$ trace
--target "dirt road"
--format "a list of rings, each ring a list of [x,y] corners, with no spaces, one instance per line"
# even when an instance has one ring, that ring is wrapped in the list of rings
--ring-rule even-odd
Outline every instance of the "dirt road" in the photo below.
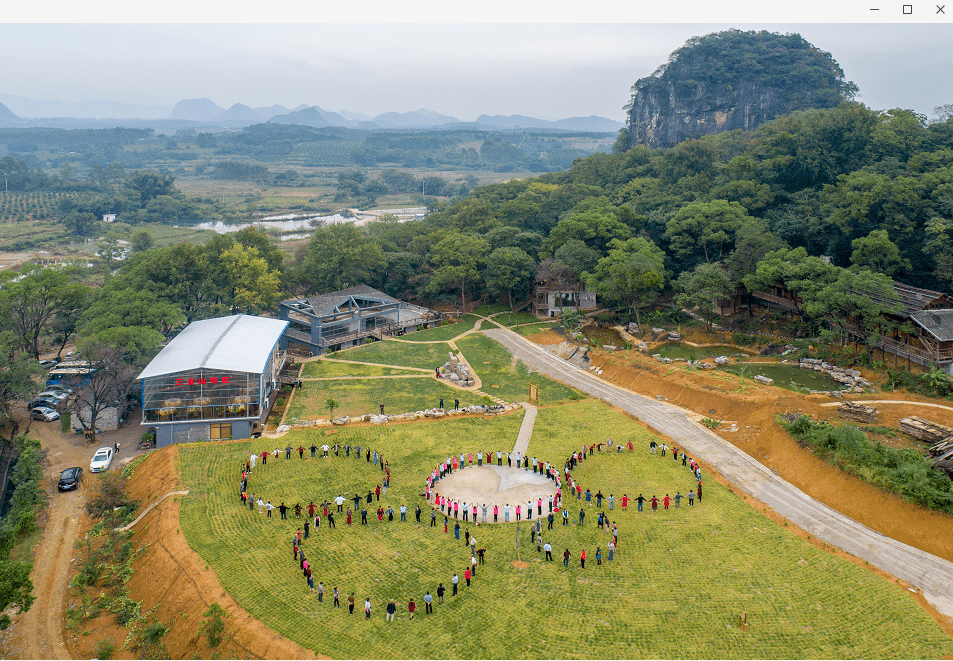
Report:
[[[142,429],[133,422],[127,422],[119,431],[100,433],[96,447],[86,444],[81,435],[61,433],[58,421],[52,423],[32,422],[29,436],[40,440],[46,457],[45,471],[48,508],[39,515],[47,520],[42,540],[33,550],[34,565],[31,575],[34,585],[35,602],[25,614],[12,616],[13,622],[0,641],[4,658],[33,659],[71,659],[63,637],[63,610],[68,598],[69,575],[76,556],[74,545],[83,516],[87,490],[95,476],[88,474],[89,462],[96,448],[120,442],[122,451],[111,467],[116,469],[139,453],[130,450],[138,441]],[[73,466],[83,467],[85,473],[79,490],[60,494],[55,486],[63,469]],[[21,429],[25,429],[28,421],[22,410]]]
[[[807,495],[716,434],[694,421],[695,413],[620,388],[574,366],[509,330],[495,329],[484,331],[486,335],[499,342],[532,369],[604,400],[636,416],[660,432],[669,436],[681,447],[715,467],[724,478],[812,535],[872,564],[920,589],[927,600],[942,614],[953,618],[953,563],[878,533]]]

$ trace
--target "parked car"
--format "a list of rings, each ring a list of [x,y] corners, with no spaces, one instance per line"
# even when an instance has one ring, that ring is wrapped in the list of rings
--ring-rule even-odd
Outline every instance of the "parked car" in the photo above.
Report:
[[[39,398],[32,401],[28,404],[28,408],[45,407],[57,410],[60,404],[60,400],[47,397]]]
[[[51,399],[62,402],[69,398],[69,393],[61,391],[48,390],[38,394],[37,397],[39,399],[43,398],[47,399]]]
[[[45,387],[46,387],[46,392],[52,392],[65,393],[68,395],[74,394],[74,389],[57,383],[51,384],[48,383]]]
[[[83,474],[83,469],[79,467],[72,467],[62,471],[58,484],[58,491],[64,491],[73,490],[79,487],[78,486]]]
[[[44,406],[38,406],[31,409],[31,418],[34,420],[39,420],[49,422],[54,421],[60,418],[60,413],[52,408]]]
[[[113,448],[109,447],[101,447],[96,452],[90,463],[90,472],[100,472],[108,469],[113,457]]]
[[[45,359],[39,361],[39,364],[45,368],[49,369],[57,365],[58,361],[54,359]]]

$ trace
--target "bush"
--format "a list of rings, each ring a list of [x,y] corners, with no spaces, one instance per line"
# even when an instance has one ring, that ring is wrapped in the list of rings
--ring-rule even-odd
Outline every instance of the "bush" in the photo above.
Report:
[[[96,650],[96,658],[102,660],[110,658],[114,649],[114,645],[111,641],[103,640],[97,641]]]
[[[836,426],[826,423],[814,422],[807,416],[800,416],[792,422],[778,421],[791,435],[814,448],[821,457],[837,468],[854,475],[890,493],[894,493],[916,504],[953,515],[953,482],[934,467],[927,457],[912,449],[897,450],[869,440],[862,430],[852,425]]]
[[[68,411],[64,411],[60,418],[61,428],[61,432],[65,434],[70,433],[71,417],[71,413]]]
[[[11,623],[11,619],[8,614],[4,613],[4,614],[0,615],[0,630],[6,630]]]
[[[210,647],[217,647],[222,641],[226,633],[225,628],[225,618],[227,614],[223,608],[215,602],[210,604],[209,609],[203,613],[204,619],[198,630],[199,635],[203,634],[207,637]]]

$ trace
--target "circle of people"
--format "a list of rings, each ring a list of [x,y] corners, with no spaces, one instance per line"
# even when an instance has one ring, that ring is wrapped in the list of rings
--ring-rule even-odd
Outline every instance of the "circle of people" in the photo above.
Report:
[[[260,459],[265,466],[269,457],[278,462],[282,450],[276,449],[252,455],[242,463],[240,497],[242,505],[271,517],[274,509],[278,509],[281,519],[285,521],[290,510],[298,520],[307,511],[308,517],[292,536],[292,553],[312,594],[318,593],[319,602],[323,602],[325,589],[322,581],[315,587],[311,564],[304,553],[304,541],[310,537],[312,521],[315,531],[320,527],[322,514],[328,528],[336,528],[332,503],[325,500],[319,505],[313,504],[288,506],[283,501],[276,507],[261,495],[247,492],[248,479]],[[320,448],[323,458],[329,458],[331,449],[338,458],[342,450],[348,459],[353,451],[358,461],[362,458],[380,468],[384,475],[382,482],[364,496],[356,493],[353,498],[346,499],[340,494],[332,499],[338,513],[346,514],[345,525],[351,525],[354,514],[360,510],[361,524],[367,525],[368,510],[360,504],[370,505],[386,493],[390,480],[390,464],[377,451],[348,444],[323,445],[319,447],[312,443],[308,450],[312,459]],[[548,529],[552,529],[562,496],[562,478],[559,470],[536,458],[497,450],[495,454],[498,467],[505,459],[508,467],[519,467],[547,477],[556,483],[556,492],[547,497]],[[482,522],[487,524],[491,506],[456,502],[434,491],[429,526],[436,527],[436,506],[444,513],[444,532],[449,533],[449,514],[454,514],[454,538],[460,540],[459,513],[462,507],[464,522],[468,521],[472,510],[472,521],[477,525],[478,509],[482,514]],[[489,464],[494,453],[478,451],[452,456],[435,468],[427,479],[424,494],[429,504],[435,483],[452,472],[472,465],[483,466],[484,456]],[[602,452],[604,444],[608,452],[622,453],[624,447],[610,438],[604,443],[584,445],[565,461],[565,478],[570,497],[575,491],[577,501],[582,501],[582,486],[572,478],[571,471],[594,452]],[[470,549],[470,566],[465,569],[463,578],[468,588],[476,576],[477,565],[485,564],[486,548],[477,548],[477,540],[466,528],[464,532],[464,546]],[[553,560],[551,544],[542,542],[541,525],[543,499],[536,498],[537,520],[530,527],[530,539],[548,562]],[[611,536],[607,546],[607,561],[613,560],[618,543],[618,526],[602,511],[597,516],[597,526]],[[672,447],[673,460],[689,468],[697,481],[697,498],[702,499],[701,469],[694,459]],[[624,510],[630,499],[635,501],[641,513],[644,502],[650,502],[653,511],[657,511],[660,500],[654,495],[648,500],[641,494],[633,500],[625,494],[619,499]],[[378,505],[377,521],[394,521],[395,512],[391,506]],[[616,499],[612,493],[605,499],[600,489],[595,495],[597,507],[601,508],[603,499],[607,501],[609,511],[614,509]],[[649,453],[665,456],[668,446],[653,439],[649,444]],[[289,445],[283,450],[287,461],[296,452],[303,461],[306,450],[302,444],[296,449]],[[677,509],[683,497],[679,490],[674,498],[666,494],[661,501],[666,511],[673,500]],[[386,619],[393,622],[398,606],[393,598],[386,604]],[[434,597],[429,591],[424,595],[425,612],[432,613]],[[450,579],[452,597],[458,593],[460,578],[455,572]],[[447,588],[440,582],[436,590],[437,603],[443,603]],[[372,605],[369,595],[364,602],[365,618],[370,620]],[[411,597],[406,606],[412,620],[416,610],[416,601]],[[336,585],[333,589],[333,607],[340,607],[340,592]],[[347,599],[349,613],[354,614],[355,593],[351,592]],[[510,503],[505,503],[502,508],[505,523],[510,521]],[[522,502],[515,505],[515,520],[520,522],[523,509]],[[399,521],[406,521],[407,507],[402,503],[399,508]],[[532,520],[534,502],[526,502],[527,520]],[[567,547],[563,554],[563,565],[568,567],[572,555]],[[492,504],[493,523],[497,523],[501,507]],[[585,492],[586,505],[592,505],[593,492],[587,488]],[[568,507],[562,510],[563,526],[569,525]],[[584,547],[580,553],[580,567],[585,569],[586,551]],[[602,562],[602,547],[597,547],[595,557],[598,565]],[[417,523],[421,523],[421,507],[417,505],[414,512]],[[584,525],[585,509],[580,508],[578,525]],[[694,506],[695,492],[688,490],[689,505]],[[354,513],[348,505],[344,512],[344,502],[354,501]],[[629,453],[634,450],[631,439],[627,444]]]

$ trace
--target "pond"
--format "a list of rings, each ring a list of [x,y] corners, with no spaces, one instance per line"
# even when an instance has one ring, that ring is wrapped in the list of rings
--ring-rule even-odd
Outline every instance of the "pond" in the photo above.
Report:
[[[605,344],[621,347],[624,342],[617,332],[611,329],[591,325],[583,328],[581,332],[588,340],[591,345],[600,347]]]
[[[843,385],[817,372],[800,368],[795,365],[759,363],[746,363],[745,366],[747,379],[757,375],[762,375],[774,380],[774,386],[796,391],[806,388],[810,390],[840,390]],[[742,365],[734,364],[719,369],[732,372],[737,374]]]
[[[675,359],[680,358],[688,360],[693,359],[697,360],[707,358],[717,357],[722,355],[732,357],[738,354],[751,355],[744,352],[736,347],[724,345],[701,346],[697,347],[681,343],[667,343],[651,351],[652,354],[661,353],[663,357]]]

